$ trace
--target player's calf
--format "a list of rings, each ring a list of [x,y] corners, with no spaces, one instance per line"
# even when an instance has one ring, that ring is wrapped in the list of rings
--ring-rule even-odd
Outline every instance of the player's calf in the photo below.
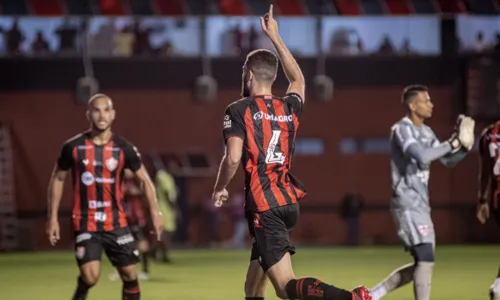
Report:
[[[72,300],[82,300],[86,299],[89,289],[93,287],[98,281],[100,276],[100,265],[99,261],[92,261],[85,264],[80,267],[80,275],[77,280],[77,287]]]
[[[122,300],[140,300],[140,290],[139,283],[137,278],[136,265],[129,265],[131,266],[120,267],[118,270],[122,279],[123,283],[122,290]]]
[[[429,300],[431,291],[431,285],[434,263],[434,249],[432,244],[428,243],[424,243],[413,247],[412,251],[415,261],[414,284],[414,292],[416,300]]]

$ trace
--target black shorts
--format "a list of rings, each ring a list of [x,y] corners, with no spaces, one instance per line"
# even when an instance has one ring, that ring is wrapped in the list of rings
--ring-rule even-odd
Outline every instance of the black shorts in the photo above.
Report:
[[[143,227],[142,227],[139,225],[129,225],[131,231],[136,241],[140,241],[145,240],[149,233],[148,230],[147,226]]]
[[[122,267],[139,263],[139,254],[136,242],[128,226],[108,232],[75,232],[75,254],[78,265],[80,266],[92,261],[100,261],[101,259],[103,249],[114,267]]]
[[[257,213],[247,212],[246,216],[248,223],[250,235],[252,239],[252,245],[251,260],[258,260],[265,272],[272,266],[280,261],[287,252],[293,255],[296,249],[291,245],[290,238],[290,231],[294,228],[298,221],[299,213],[299,204],[294,204],[273,208],[265,212]]]

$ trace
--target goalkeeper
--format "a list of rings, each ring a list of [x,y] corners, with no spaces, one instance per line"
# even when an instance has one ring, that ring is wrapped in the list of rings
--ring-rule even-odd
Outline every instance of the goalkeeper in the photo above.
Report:
[[[402,101],[408,112],[407,116],[396,123],[391,130],[390,143],[392,190],[391,212],[395,221],[398,235],[403,242],[406,250],[413,256],[414,262],[401,267],[395,271],[369,292],[373,300],[378,300],[388,293],[413,281],[414,285],[414,296],[416,300],[429,300],[434,262],[435,235],[431,215],[428,190],[429,171],[431,162],[438,159],[445,165],[450,167],[455,165],[465,157],[472,147],[474,142],[474,120],[461,114],[458,118],[456,125],[449,139],[443,142],[439,141],[430,127],[423,123],[432,116],[433,105],[430,98],[427,87],[419,85],[412,85],[405,88],[402,95]]]

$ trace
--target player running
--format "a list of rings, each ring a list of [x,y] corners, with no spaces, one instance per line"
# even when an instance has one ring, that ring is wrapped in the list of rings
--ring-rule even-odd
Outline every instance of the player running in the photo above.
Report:
[[[127,224],[126,215],[123,206],[122,182],[125,168],[132,170],[137,177],[149,203],[153,223],[158,239],[163,227],[163,221],[157,205],[154,188],[143,166],[137,148],[112,132],[111,128],[115,115],[112,101],[107,95],[97,94],[88,101],[87,118],[90,123],[90,129],[68,140],[63,146],[52,175],[48,189],[48,217],[47,232],[51,244],[55,245],[60,238],[60,229],[58,219],[58,211],[63,191],[64,182],[69,170],[72,170],[74,190],[73,195],[73,228],[75,235],[75,252],[80,271],[77,288],[72,299],[77,300],[86,299],[89,289],[96,284],[100,274],[100,262],[103,249],[110,261],[117,269],[123,281],[122,300],[140,300],[140,290],[135,266],[139,259],[135,241]]]
[[[296,279],[292,267],[291,256],[295,251],[289,240],[289,232],[297,223],[299,215],[298,201],[306,194],[300,183],[289,172],[291,165],[294,144],[304,100],[305,81],[300,68],[279,36],[277,23],[273,17],[273,5],[268,12],[261,20],[262,29],[274,44],[290,84],[286,94],[283,98],[272,96],[271,89],[277,75],[278,57],[270,51],[261,49],[249,53],[243,66],[242,83],[242,94],[244,98],[229,105],[225,111],[223,135],[226,143],[226,152],[222,160],[213,195],[215,206],[221,206],[228,198],[226,187],[234,175],[241,160],[245,171],[246,197],[245,209],[253,244],[245,285],[246,300],[263,300],[267,283],[266,275],[271,281],[279,298],[284,299],[308,299],[349,300],[370,300],[367,289],[361,286],[351,291],[343,290],[314,278],[307,277]]]
[[[427,87],[419,85],[412,85],[405,88],[402,96],[402,100],[409,113],[391,128],[390,144],[391,148],[391,165],[393,196],[391,204],[391,212],[395,221],[399,236],[404,243],[406,250],[410,252],[414,259],[414,263],[403,266],[396,270],[383,281],[370,291],[372,298],[377,300],[393,290],[414,281],[414,295],[416,300],[430,300],[431,281],[434,263],[434,257],[435,237],[429,200],[428,183],[431,162],[439,159],[444,165],[451,167],[461,161],[472,147],[474,142],[474,122],[471,118],[459,115],[456,126],[450,138],[444,142],[439,141],[430,127],[424,124],[425,120],[431,118],[433,106]]]
[[[485,224],[489,217],[490,213],[490,202],[493,208],[492,212],[497,223],[500,224],[500,211],[499,207],[500,193],[500,152],[499,148],[500,144],[500,137],[499,133],[500,127],[500,121],[491,125],[484,129],[480,136],[478,148],[479,148],[480,161],[478,181],[479,181],[478,200],[477,217],[481,224]],[[496,279],[490,288],[490,300],[500,300],[500,267]]]

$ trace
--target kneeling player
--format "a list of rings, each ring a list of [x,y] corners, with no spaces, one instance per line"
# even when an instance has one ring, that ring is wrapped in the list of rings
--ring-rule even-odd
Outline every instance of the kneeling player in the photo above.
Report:
[[[498,205],[500,200],[500,167],[498,162],[500,161],[500,141],[499,137],[500,129],[500,121],[487,127],[481,134],[479,142],[480,167],[479,170],[479,185],[477,217],[482,224],[486,223],[490,213],[490,208],[489,203],[491,203],[493,208],[492,212],[498,224],[500,224],[500,210]],[[490,300],[500,300],[500,267],[496,279],[490,289]]]

